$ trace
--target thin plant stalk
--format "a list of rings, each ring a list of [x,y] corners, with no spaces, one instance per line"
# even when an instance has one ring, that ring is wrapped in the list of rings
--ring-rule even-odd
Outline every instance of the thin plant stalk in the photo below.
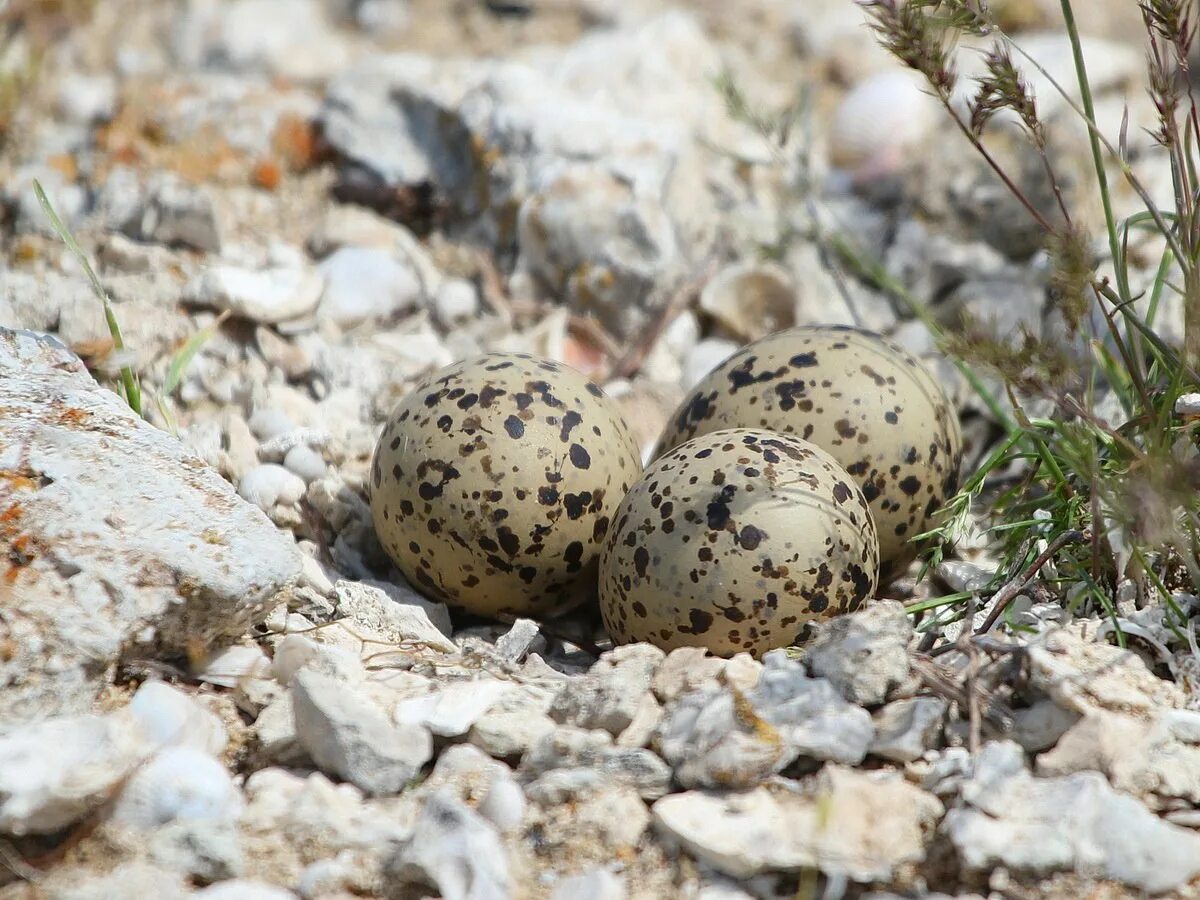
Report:
[[[33,183],[34,191],[54,230],[81,265],[93,291],[102,304],[108,329],[116,352],[123,355],[125,344],[121,329],[108,295],[94,271],[88,259],[67,227],[55,211],[39,181],[35,179]],[[130,365],[124,364],[120,370],[121,380],[127,404],[139,416],[143,415],[140,389],[137,377]]]

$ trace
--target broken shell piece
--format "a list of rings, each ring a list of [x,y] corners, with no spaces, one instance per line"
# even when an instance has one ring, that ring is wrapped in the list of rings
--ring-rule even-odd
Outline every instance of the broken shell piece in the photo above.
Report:
[[[727,267],[717,274],[702,290],[699,300],[700,308],[738,339],[754,340],[776,331],[790,327],[795,322],[796,292],[790,274],[782,266],[772,263],[741,263]]]

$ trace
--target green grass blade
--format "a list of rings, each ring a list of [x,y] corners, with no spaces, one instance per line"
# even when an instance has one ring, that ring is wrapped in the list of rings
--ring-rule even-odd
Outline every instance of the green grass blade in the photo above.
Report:
[[[125,351],[124,339],[109,297],[95,273],[86,255],[80,247],[68,228],[55,211],[39,181],[36,178],[33,182],[34,191],[42,208],[49,219],[53,229],[82,266],[93,291],[103,306],[106,321],[116,352]],[[137,415],[142,416],[141,393],[137,378],[131,367],[127,365],[121,367],[121,377],[127,403]]]
[[[225,310],[212,323],[195,333],[180,349],[173,357],[167,372],[162,389],[163,394],[169,396],[181,382],[183,375],[191,361],[207,341],[213,337],[222,324],[230,316],[230,310]]]

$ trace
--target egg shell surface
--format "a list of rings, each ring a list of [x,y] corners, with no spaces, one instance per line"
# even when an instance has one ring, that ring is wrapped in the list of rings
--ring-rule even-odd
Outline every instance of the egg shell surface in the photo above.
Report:
[[[612,401],[594,383],[565,365],[519,353],[493,353],[452,365],[427,377],[392,412],[377,444],[371,467],[370,496],[373,520],[382,545],[404,576],[426,593],[457,608],[482,615],[547,613],[582,590],[593,590],[597,556],[617,506],[641,470],[639,449]]]
[[[617,643],[646,641],[668,650],[684,646],[701,646],[722,657],[746,651],[756,655],[794,643],[805,635],[808,623],[856,610],[876,589],[879,543],[863,492],[829,454],[805,440],[762,430],[738,429],[712,432],[681,444],[652,463],[623,500],[600,558],[600,605],[606,628]]]
[[[683,401],[668,422],[654,455],[658,456],[690,438],[727,428],[760,428],[801,437],[826,450],[853,477],[870,504],[878,532],[881,560],[880,583],[884,585],[903,572],[921,549],[910,538],[933,528],[932,516],[957,489],[962,453],[962,437],[957,415],[939,384],[916,357],[872,332],[845,326],[801,326],[772,334],[746,346],[708,374]]]

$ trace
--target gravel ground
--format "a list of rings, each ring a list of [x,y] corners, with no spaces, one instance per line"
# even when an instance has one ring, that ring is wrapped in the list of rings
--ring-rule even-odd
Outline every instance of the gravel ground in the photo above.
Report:
[[[1102,618],[1071,618],[1035,590],[1015,603],[1021,639],[1001,631],[989,659],[928,656],[902,603],[940,589],[902,576],[864,609],[824,627],[803,649],[716,659],[695,648],[612,647],[591,604],[557,620],[468,618],[414,589],[393,567],[373,528],[367,488],[373,448],[391,410],[426,373],[484,351],[525,352],[571,364],[605,387],[647,459],[672,409],[705,374],[747,342],[792,324],[854,324],[886,333],[935,371],[961,417],[967,472],[998,438],[998,427],[906,309],[835,263],[829,238],[841,234],[952,327],[966,319],[1052,337],[1061,332],[1035,230],[917,89],[876,46],[851,0],[460,2],[437,0],[14,0],[0,17],[0,544],[0,898],[472,898],[1078,897],[1200,896],[1200,712],[1190,651],[1163,625],[1163,610],[1122,601],[1119,620],[1138,650],[1112,647]],[[1156,191],[1171,180],[1140,127],[1150,123],[1135,4],[1089,0],[1083,23],[1100,124],[1114,134],[1128,102],[1134,164]],[[1070,60],[1048,0],[992,0],[1006,24],[1055,73]],[[55,235],[31,188],[37,178],[92,261],[125,333],[118,351],[81,268]],[[1085,143],[1067,105],[1033,79],[1064,166],[1086,184]],[[934,576],[954,591],[990,578],[997,564],[976,534]],[[134,416],[113,390],[123,363],[141,372],[148,422]],[[1020,142],[997,133],[997,153],[1020,171],[1033,171]],[[718,84],[728,71],[756,115],[734,115]],[[793,107],[787,142],[754,124]],[[1180,314],[1165,301],[1163,336],[1179,337]],[[172,369],[195,336],[204,340],[180,373]]]

